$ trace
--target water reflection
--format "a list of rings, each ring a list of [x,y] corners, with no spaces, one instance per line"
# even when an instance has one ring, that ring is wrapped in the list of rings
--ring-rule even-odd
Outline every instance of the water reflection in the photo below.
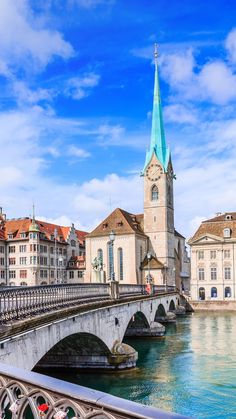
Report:
[[[96,373],[72,372],[61,375],[57,372],[53,375],[63,379],[146,404],[198,418],[225,419],[236,418],[236,313],[231,313],[203,313],[179,318],[177,324],[167,325],[167,333],[164,339],[130,339],[126,341],[137,350],[139,354],[138,366],[135,370],[117,373]]]

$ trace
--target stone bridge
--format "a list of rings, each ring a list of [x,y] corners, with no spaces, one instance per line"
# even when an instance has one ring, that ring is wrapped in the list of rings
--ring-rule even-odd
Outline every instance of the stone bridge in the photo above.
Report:
[[[179,303],[179,295],[176,291],[164,294],[149,296],[144,295],[137,297],[132,296],[119,300],[109,300],[105,306],[96,307],[69,315],[50,321],[44,320],[44,324],[35,327],[33,319],[27,322],[28,326],[24,327],[24,319],[20,320],[22,327],[22,332],[14,335],[4,333],[6,337],[0,338],[0,362],[29,370],[35,369],[40,370],[52,367],[109,368],[113,369],[130,368],[135,366],[138,355],[133,348],[123,342],[125,336],[160,336],[164,335],[165,327],[159,322],[173,321],[175,317],[174,312]]]

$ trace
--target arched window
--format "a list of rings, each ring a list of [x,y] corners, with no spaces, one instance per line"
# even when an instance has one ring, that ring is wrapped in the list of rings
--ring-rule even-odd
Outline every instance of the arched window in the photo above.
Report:
[[[144,247],[140,246],[140,266],[143,260],[143,248]]]
[[[212,287],[211,290],[211,298],[216,298],[217,296],[217,288],[216,287]]]
[[[98,249],[97,254],[97,256],[101,262],[102,264],[103,262],[103,250],[102,249]]]
[[[199,299],[201,300],[205,300],[205,288],[201,287],[199,289]]]
[[[225,296],[226,298],[229,297],[227,298],[231,297],[231,287],[225,287]]]
[[[123,279],[123,250],[122,248],[118,248],[118,269],[119,277],[119,281],[122,281]]]
[[[151,191],[151,199],[154,201],[158,200],[159,194],[159,193],[158,189],[156,185],[153,185]]]
[[[115,279],[114,276],[114,261],[113,248],[113,244],[110,240],[107,245],[108,247],[108,276],[109,280]]]
[[[172,196],[171,187],[172,186],[168,185],[168,203],[171,204],[172,204]]]

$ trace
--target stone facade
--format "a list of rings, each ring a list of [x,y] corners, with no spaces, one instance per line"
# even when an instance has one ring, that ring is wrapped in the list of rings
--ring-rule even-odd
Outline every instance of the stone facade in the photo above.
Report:
[[[210,300],[215,301],[232,300],[236,300],[236,213],[227,213],[219,215],[212,219],[207,220],[202,223],[194,235],[189,241],[191,248],[191,296],[192,300]]]
[[[24,285],[45,285],[54,283],[77,282],[83,281],[83,276],[85,269],[85,232],[81,232],[75,229],[73,224],[71,227],[64,227],[29,218],[24,218],[8,220],[0,208],[0,285],[7,285],[15,286]]]

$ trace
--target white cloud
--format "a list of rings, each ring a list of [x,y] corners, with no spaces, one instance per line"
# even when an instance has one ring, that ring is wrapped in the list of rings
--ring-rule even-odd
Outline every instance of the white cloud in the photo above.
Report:
[[[179,85],[188,83],[193,81],[193,71],[195,66],[195,62],[192,49],[188,49],[188,50],[181,53],[175,54],[166,54],[161,57],[160,61],[161,69],[161,73],[163,77],[171,86],[175,87],[179,87]]]
[[[66,95],[71,97],[74,99],[79,100],[89,95],[91,91],[92,88],[98,85],[100,78],[101,77],[97,74],[93,73],[89,73],[81,77],[76,77],[69,79],[66,83],[65,93]]]
[[[167,122],[175,123],[176,122],[182,124],[195,124],[197,121],[197,113],[195,109],[192,109],[185,106],[181,104],[174,104],[166,106],[165,105],[164,111],[164,115],[166,123]]]
[[[79,158],[86,158],[90,156],[90,153],[87,151],[74,145],[70,145],[72,146],[69,146],[67,154],[70,156],[76,157]]]
[[[235,28],[231,30],[231,31],[228,35],[225,42],[225,46],[229,54],[231,60],[235,63],[236,61],[236,28]]]
[[[219,61],[214,61],[216,62],[207,63],[202,69],[198,77],[199,87],[203,97],[210,99],[211,102],[218,104],[224,104],[236,99],[236,75],[233,74],[231,69],[223,62]]]
[[[29,0],[1,0],[0,17],[0,59],[7,68],[11,67],[11,71],[15,72],[15,68],[21,67],[36,70],[41,69],[47,65],[54,55],[65,59],[69,58],[73,53],[73,49],[71,45],[63,39],[62,35],[58,31],[47,29],[46,22],[38,21],[31,11]]]

